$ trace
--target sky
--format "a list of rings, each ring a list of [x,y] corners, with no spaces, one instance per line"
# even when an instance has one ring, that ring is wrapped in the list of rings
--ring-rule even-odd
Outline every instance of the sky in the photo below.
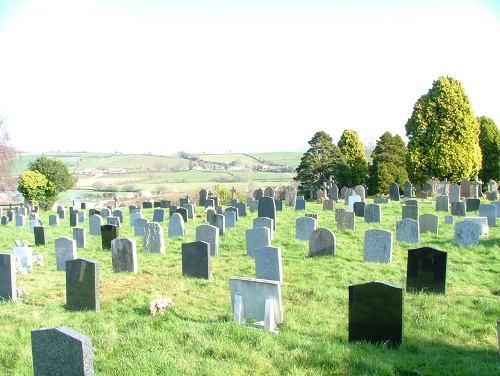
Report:
[[[306,151],[315,132],[324,131],[337,143],[345,129],[355,130],[363,143],[373,145],[386,130],[406,140],[405,125],[417,100],[428,91],[440,76],[450,76],[460,81],[476,115],[490,117],[500,126],[500,0],[251,0],[0,0],[0,114],[13,146],[22,151],[35,153],[73,151],[172,154],[182,151],[190,153],[252,153],[278,151]]]

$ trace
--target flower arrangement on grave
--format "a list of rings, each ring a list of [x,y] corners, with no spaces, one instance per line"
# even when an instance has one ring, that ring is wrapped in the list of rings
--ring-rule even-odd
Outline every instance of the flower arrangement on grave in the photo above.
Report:
[[[36,263],[37,265],[44,266],[44,262],[43,255],[41,254],[37,254],[33,256],[33,263]]]
[[[164,315],[168,309],[170,309],[174,304],[172,300],[172,298],[162,298],[158,299],[153,299],[150,303],[149,307],[150,313],[150,315],[154,316],[159,315]]]
[[[23,266],[21,261],[19,257],[17,256],[15,256],[15,263],[16,273],[24,274],[28,274],[28,269]]]

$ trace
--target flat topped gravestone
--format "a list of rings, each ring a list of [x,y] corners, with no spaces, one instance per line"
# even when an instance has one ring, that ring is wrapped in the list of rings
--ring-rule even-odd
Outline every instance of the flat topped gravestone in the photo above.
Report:
[[[112,260],[113,273],[123,272],[138,273],[138,267],[136,241],[130,238],[124,238],[120,237],[112,240],[111,244]]]
[[[85,259],[66,260],[66,309],[70,311],[76,311],[91,310],[100,311],[100,279],[98,263],[94,261]]]
[[[391,263],[392,259],[392,242],[393,236],[392,232],[385,230],[375,229],[365,231],[364,244],[364,262],[372,262]]]
[[[197,241],[193,242],[185,243],[181,244],[182,256],[182,275],[198,278],[207,279],[212,279],[212,275],[210,269],[210,244],[203,241]]]
[[[406,287],[406,291],[425,291],[434,293],[445,294],[446,288],[447,253],[428,247],[421,247],[423,248],[411,249],[408,250]]]
[[[274,332],[278,332],[277,324],[283,323],[283,311],[281,291],[281,283],[277,281],[240,277],[234,276],[229,278],[231,301],[233,309],[233,318],[235,322],[265,329]],[[256,320],[257,322],[250,324],[248,320]]]
[[[268,246],[264,246],[255,250],[254,254],[255,262],[256,278],[261,279],[279,281],[277,282],[283,283],[282,261],[281,250],[279,247]]]
[[[17,298],[16,281],[16,271],[15,260],[14,255],[8,254],[0,253],[0,300],[13,300]]]
[[[271,245],[270,230],[265,227],[261,227],[255,228],[245,230],[245,237],[246,251],[248,256],[254,257],[255,252],[258,248]]]
[[[34,376],[53,376],[57,375],[72,376],[94,376],[94,371],[92,349],[92,340],[88,337],[64,326],[53,328],[42,328],[31,331],[31,340],[33,364]]]
[[[210,245],[210,255],[215,257],[218,256],[219,234],[219,228],[215,226],[209,225],[201,225],[196,227],[195,232],[195,241],[204,241]]]
[[[273,230],[276,230],[276,206],[275,201],[273,198],[267,197],[263,197],[259,199],[258,210],[258,216],[261,217],[267,217],[273,219]]]
[[[358,341],[365,341],[378,344],[385,344],[391,347],[399,347],[403,342],[403,288],[385,282],[375,281],[362,284],[349,285],[349,331],[348,338],[349,342]]]

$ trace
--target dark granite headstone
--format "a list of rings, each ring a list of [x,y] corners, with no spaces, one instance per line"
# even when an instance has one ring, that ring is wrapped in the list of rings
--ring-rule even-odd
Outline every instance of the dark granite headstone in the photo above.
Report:
[[[235,208],[237,208],[238,212],[238,216],[243,217],[247,216],[246,207],[246,205],[247,204],[238,202],[234,204]]]
[[[258,210],[258,217],[267,217],[273,219],[273,230],[276,230],[276,208],[275,201],[273,198],[267,197],[262,197],[259,199]]]
[[[454,216],[460,216],[464,217],[466,214],[466,208],[464,200],[459,202],[451,202],[450,207],[451,205],[451,215]]]
[[[100,280],[98,263],[91,260],[80,258],[81,259],[70,260],[66,261],[66,309],[72,311],[94,310],[99,312],[100,308]]]
[[[15,260],[13,255],[9,254],[0,253],[0,300],[8,300],[17,298],[16,285],[16,273]]]
[[[136,243],[135,239],[125,238],[117,238],[111,241],[112,261],[113,273],[126,272],[137,273],[138,269]]]
[[[78,225],[78,210],[73,210],[75,209],[70,208],[70,226],[73,227],[74,227]]]
[[[348,338],[349,342],[356,341],[365,341],[373,343],[386,344],[391,347],[397,347],[401,345],[403,341],[403,288],[385,282],[376,281],[367,283],[354,285],[349,285],[349,331]]]
[[[204,241],[193,241],[195,242],[184,243],[181,245],[182,253],[182,274],[188,276],[205,279],[211,279],[212,277],[210,270],[210,244]]]
[[[481,203],[479,198],[468,198],[464,201],[466,202],[465,207],[466,205],[466,212],[478,211],[479,209],[480,203]]]
[[[152,209],[153,207],[153,202],[149,201],[146,201],[142,202],[142,208],[145,209]]]
[[[429,247],[421,247],[423,248],[412,249],[408,249],[406,289],[408,291],[426,291],[436,293],[445,294],[446,288],[447,252],[440,251]]]
[[[176,212],[180,214],[182,217],[185,223],[189,222],[188,221],[188,210],[186,208],[180,207],[178,208],[177,208]]]
[[[119,230],[118,226],[107,224],[101,226],[101,230],[102,246],[103,249],[111,249],[111,241],[116,238],[119,237]]]
[[[389,191],[390,199],[393,201],[399,201],[400,199],[399,185],[394,182],[393,182],[390,184]]]
[[[31,337],[32,353],[34,376],[53,376],[57,375],[74,376],[94,376],[92,346],[92,342],[90,338],[64,326],[54,328],[44,328],[31,331]]]
[[[32,229],[34,230],[34,234],[35,246],[43,245],[47,245],[46,228],[43,226],[36,226]]]
[[[274,199],[275,203],[276,211],[282,211],[283,209],[283,200],[279,199]]]
[[[353,212],[354,212],[356,217],[364,217],[364,214],[365,202],[354,202],[353,205]]]

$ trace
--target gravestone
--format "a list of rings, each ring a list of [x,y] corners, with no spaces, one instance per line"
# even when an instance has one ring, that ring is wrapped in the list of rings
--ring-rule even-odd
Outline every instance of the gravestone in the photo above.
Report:
[[[101,228],[104,224],[103,218],[99,215],[98,214],[94,214],[89,217],[89,231],[90,235],[102,236],[101,235]]]
[[[35,246],[42,246],[47,245],[47,243],[46,228],[43,226],[37,226],[35,227],[34,228],[34,234]]]
[[[336,218],[337,224],[337,230],[340,231],[348,231],[346,230],[354,231],[355,229],[355,213],[353,212],[339,211],[337,214]]]
[[[74,227],[78,225],[78,210],[70,210],[70,227]]]
[[[373,229],[365,231],[364,242],[364,262],[370,262],[391,263],[392,259],[392,240],[393,236],[392,232],[386,230],[376,229]]]
[[[357,195],[360,197],[360,201],[363,202],[365,202],[366,197],[366,193],[365,188],[363,185],[358,185],[354,187],[355,195]]]
[[[165,211],[165,209],[159,208],[155,208],[153,212],[153,222],[160,222],[160,223],[164,221]]]
[[[207,199],[208,195],[208,191],[205,189],[201,189],[199,193],[199,206],[201,207],[205,207],[205,200]]]
[[[335,214],[334,218],[335,222],[338,222],[339,218],[346,212],[346,209],[342,208],[336,208],[335,210]]]
[[[317,229],[317,220],[314,218],[304,216],[306,217],[300,217],[296,219],[296,239],[300,240],[304,240],[308,241],[313,231]]]
[[[445,216],[445,224],[454,224],[454,217],[452,215],[449,215]]]
[[[420,241],[419,222],[416,220],[408,218],[404,219],[396,222],[396,241],[401,242],[412,244],[418,244]]]
[[[374,204],[387,204],[389,203],[389,199],[385,197],[375,197],[374,200]]]
[[[137,273],[138,271],[137,251],[136,242],[134,239],[122,237],[119,237],[112,240],[111,245],[112,261],[113,273],[126,272]]]
[[[185,223],[187,223],[189,219],[188,216],[188,212],[186,208],[180,207],[178,208],[177,208],[175,212],[180,214],[183,218]],[[172,212],[171,216],[173,214]]]
[[[295,207],[297,192],[296,188],[292,186],[288,186],[284,188],[284,197],[285,205],[288,206]]]
[[[16,280],[16,275],[15,256],[10,254],[0,253],[0,300],[13,300],[17,299]]]
[[[182,275],[188,276],[196,278],[209,279],[213,279],[210,269],[210,244],[203,241],[196,241],[192,242],[184,243],[181,245],[182,259]]]
[[[258,217],[267,217],[273,219],[273,230],[276,230],[276,207],[274,199],[267,197],[263,197],[259,200],[258,211]]]
[[[442,294],[445,294],[446,290],[447,253],[428,247],[413,249],[408,249],[406,286],[406,291],[423,291]]]
[[[461,200],[461,186],[457,184],[451,184],[449,188],[449,202],[452,203],[460,202]]]
[[[273,220],[271,218],[265,217],[257,217],[252,220],[253,225],[253,228],[264,227],[268,228],[270,231],[270,238],[272,241],[273,237],[273,223],[272,225]]]
[[[86,213],[82,211],[79,211],[77,214],[78,219],[78,223],[84,223],[86,220]]]
[[[451,205],[451,215],[454,216],[458,216],[465,217],[466,213],[466,206],[464,201],[460,201],[462,202],[452,202]]]
[[[334,255],[336,247],[336,240],[335,236],[332,231],[326,228],[318,228],[312,232],[309,241],[309,252],[308,256],[311,257],[327,255]]]
[[[204,241],[210,245],[210,256],[218,256],[219,234],[219,228],[211,225],[201,225],[196,227],[195,236],[195,241]]]
[[[235,228],[236,226],[236,220],[237,214],[235,211],[229,210],[225,210],[222,215],[224,216],[225,227],[228,228]]]
[[[137,237],[143,237],[144,235],[144,231],[146,226],[149,222],[149,220],[145,218],[139,217],[141,218],[137,218],[134,223],[134,236]]]
[[[120,219],[119,217],[108,216],[107,218],[106,216],[107,224],[109,225],[113,225],[117,227],[120,227],[121,224]]]
[[[254,251],[256,278],[260,279],[277,281],[283,284],[282,258],[281,253],[281,249],[278,247],[268,246],[264,246],[259,248]]]
[[[60,219],[65,219],[66,215],[66,209],[62,207],[58,208],[57,212]]]
[[[448,212],[449,210],[449,197],[444,195],[442,195],[437,197],[436,198],[436,205],[435,210],[438,211]]]
[[[150,222],[146,224],[144,229],[143,244],[143,250],[146,252],[157,253],[161,253],[161,254],[165,253],[165,246],[163,229],[159,223],[154,222]]]
[[[353,212],[353,209],[354,203],[359,202],[361,202],[361,199],[359,195],[354,194],[347,197],[347,201],[348,209],[349,212]]]
[[[419,216],[419,228],[420,234],[422,234],[426,232],[430,232],[437,235],[438,234],[439,222],[439,217],[433,214],[424,214]]]
[[[108,208],[103,208],[101,209],[101,213],[100,215],[104,218],[111,216],[111,210]]]
[[[102,248],[105,249],[111,249],[111,241],[116,238],[119,237],[119,229],[116,225],[107,224],[101,226],[101,240]]]
[[[20,214],[17,214],[15,217],[15,223],[16,227],[24,227],[25,225],[25,216]]]
[[[407,218],[412,219],[418,221],[419,215],[419,210],[418,206],[406,205],[404,206],[402,206],[402,219],[406,219]]]
[[[418,205],[419,201],[415,199],[409,199],[406,201],[406,205],[414,206],[418,206],[416,207],[420,206]]]
[[[398,201],[400,200],[400,196],[399,187],[397,183],[393,182],[390,184],[389,191],[389,195],[391,200],[394,201]]]
[[[237,202],[239,203],[235,203],[235,205],[234,205],[238,211],[238,216],[245,217],[247,216],[246,205],[246,204],[242,202]]]
[[[179,213],[173,213],[169,220],[168,227],[168,236],[169,238],[178,237],[185,237],[186,231],[184,221],[182,217]]]
[[[249,325],[274,332],[278,332],[277,324],[283,323],[283,310],[281,292],[281,283],[277,281],[239,277],[235,276],[229,278],[231,301],[233,309],[233,319],[236,323]],[[250,324],[249,321],[255,321]]]
[[[141,212],[132,212],[134,213],[130,213],[130,221],[129,223],[131,227],[134,227],[135,225],[135,220],[139,218],[143,218],[143,216]]]
[[[470,221],[479,224],[481,228],[480,236],[483,237],[488,237],[489,233],[488,219],[485,217],[466,217],[465,216],[464,221]]]
[[[411,182],[410,181],[406,181],[403,186],[404,196],[405,198],[409,198],[409,199],[413,198],[413,186]]]
[[[479,198],[468,198],[465,200],[466,212],[469,212],[478,211],[481,203]]]
[[[275,192],[274,188],[270,187],[266,187],[263,192],[264,196],[269,197],[270,197],[274,198],[275,194]],[[234,187],[233,188],[234,190]]]
[[[77,254],[76,241],[68,237],[62,237],[55,240],[56,264],[56,269],[59,271],[64,271],[66,268],[66,261],[75,259],[78,257]]]
[[[399,347],[403,342],[403,288],[385,282],[377,281],[360,284],[349,285],[349,314],[348,337],[348,342],[361,341],[365,341],[376,344],[385,344],[391,347]]]
[[[335,201],[331,199],[327,199],[323,201],[322,207],[323,211],[333,211],[334,209],[334,205]]]
[[[469,221],[464,221],[455,223],[454,240],[454,244],[460,246],[469,246],[478,245],[479,241],[479,237],[481,233],[481,226],[475,222]]]
[[[42,221],[39,219],[30,219],[30,233],[34,234],[34,228],[37,227],[41,227],[42,225]]]
[[[33,265],[33,249],[30,247],[26,245],[19,245],[21,246],[17,246],[13,247],[13,251],[12,254],[17,257],[21,263],[21,264],[26,270],[30,271]]]
[[[61,326],[54,328],[42,328],[31,331],[31,341],[33,365],[34,376],[53,376],[57,375],[74,376],[78,375],[85,376],[94,376],[92,343],[91,339],[65,326]]]
[[[120,223],[124,223],[124,219],[123,212],[121,209],[117,209],[111,212],[113,217],[118,217],[120,221]]]
[[[225,220],[225,216],[221,214],[215,214],[217,213],[210,215],[209,216],[207,212],[208,224],[217,227],[219,230],[219,236],[223,236],[225,233],[225,227],[226,229]]]
[[[482,181],[478,180],[478,179],[477,175],[470,183],[471,189],[471,197],[474,198],[478,198],[482,196]]]
[[[382,215],[381,206],[378,204],[368,204],[364,206],[364,219],[365,223],[381,223],[382,219]]]
[[[341,188],[340,194],[340,198],[341,200],[345,200],[346,195],[348,190],[348,188],[344,186],[344,187]]]
[[[339,200],[339,190],[337,185],[336,184],[332,184],[328,190],[328,198],[333,201],[336,202]]]
[[[196,207],[194,203],[187,203],[182,206],[187,212],[188,221],[190,219],[194,219],[194,215],[195,213]]]
[[[364,214],[365,202],[354,202],[353,207],[353,211],[356,217],[364,217]]]
[[[142,204],[142,208],[145,209],[152,209],[153,207],[153,202],[151,201],[143,201]]]
[[[86,248],[86,235],[85,230],[86,229],[82,228],[73,227],[73,238],[76,242],[76,247],[79,248]]]
[[[283,201],[280,199],[274,199],[275,203],[276,211],[282,211],[283,209]],[[299,199],[298,195],[297,198],[298,199]]]
[[[9,220],[7,216],[5,215],[4,214],[1,218],[1,225],[7,225],[9,222]]]
[[[295,205],[295,210],[305,210],[306,208],[306,202],[303,196],[297,196],[296,202]]]
[[[488,226],[491,227],[496,227],[497,208],[498,207],[492,204],[480,204],[479,207],[479,216],[481,217],[485,217],[487,218]]]
[[[81,259],[70,260],[66,261],[66,309],[70,311],[82,311],[87,310],[100,311],[100,279],[98,263],[91,260],[81,258]]]
[[[349,198],[352,196],[356,195],[354,189],[350,188],[348,188],[345,194],[344,203],[345,205],[349,205]]]
[[[253,196],[256,200],[260,200],[263,196],[264,198],[264,193],[263,189],[259,188],[254,191]]]
[[[468,179],[465,178],[461,180],[460,187],[461,197],[463,198],[467,198],[471,197],[471,194],[470,183]]]
[[[171,205],[172,204],[171,200],[160,199],[160,208],[164,209],[168,209]],[[206,197],[206,189],[205,191],[205,197],[203,197],[203,202]],[[200,203],[202,199],[201,194],[201,190],[200,192]],[[204,206],[204,204],[200,204],[200,206]]]
[[[270,232],[268,228],[262,227],[258,227],[260,228],[245,229],[245,237],[246,251],[248,256],[254,257],[255,250],[262,247],[271,245]]]

